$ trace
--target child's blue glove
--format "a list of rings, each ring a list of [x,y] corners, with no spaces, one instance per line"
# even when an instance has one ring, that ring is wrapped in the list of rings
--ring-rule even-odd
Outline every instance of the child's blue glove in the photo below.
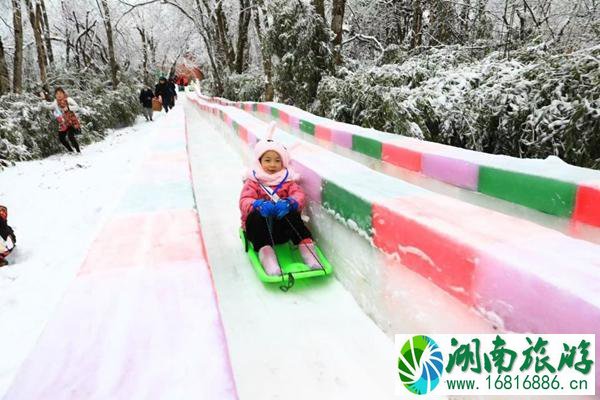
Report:
[[[289,198],[282,199],[277,202],[274,207],[274,214],[276,218],[281,219],[291,211],[296,211],[298,208],[298,203],[293,197],[287,197]]]
[[[275,215],[275,205],[273,202],[263,199],[258,199],[253,202],[253,208],[259,211],[260,215],[264,217],[270,217]]]

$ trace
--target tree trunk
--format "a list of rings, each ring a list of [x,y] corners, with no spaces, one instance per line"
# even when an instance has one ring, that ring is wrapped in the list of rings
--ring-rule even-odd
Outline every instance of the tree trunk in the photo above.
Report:
[[[200,14],[200,19],[194,21],[199,34],[202,38],[206,48],[210,64],[210,68],[214,81],[213,86],[215,90],[215,95],[220,96],[223,92],[223,84],[218,63],[220,60],[215,59],[220,55],[215,53],[214,46],[218,48],[222,45],[220,37],[217,19],[211,10],[210,5],[207,1],[203,1],[205,10],[203,11],[200,0],[196,0],[196,5]],[[213,25],[209,25],[202,15],[213,15],[213,18],[208,21],[213,23]],[[221,3],[219,0],[219,8]]]
[[[413,13],[413,34],[411,44],[411,48],[414,48],[420,46],[422,42],[422,15],[421,0],[415,0],[414,4]]]
[[[137,29],[140,34],[142,42],[142,63],[143,77],[143,81],[146,86],[150,84],[149,78],[148,65],[148,45],[144,28],[137,27]]]
[[[50,31],[47,12],[46,13],[45,0],[40,0],[39,4],[41,7],[42,19],[44,30],[44,36],[45,40],[48,59],[50,65],[54,65],[54,59],[52,46],[51,41]]]
[[[31,24],[34,35],[36,46],[38,61],[38,65],[42,87],[49,92],[49,89],[47,83],[47,75],[46,71],[47,61],[45,49],[42,34],[41,10],[37,4],[35,11],[30,0],[25,0],[26,6],[28,10],[30,23]]]
[[[75,21],[75,26],[77,35],[73,42],[74,59],[78,70],[79,69],[81,68],[80,50],[79,52],[80,47],[79,44],[81,35],[80,32],[80,27],[76,17],[75,13],[73,13]]]
[[[228,29],[227,20],[222,8],[222,1],[219,1],[217,7],[215,11],[217,22],[217,35],[220,43],[228,66],[230,71],[234,71],[236,63],[236,56],[235,51],[229,39],[229,34]]]
[[[116,89],[119,83],[117,75],[118,71],[118,67],[115,56],[111,18],[107,0],[101,0],[104,15],[103,16],[104,23],[107,35],[108,48],[110,65],[111,73],[111,77],[113,89]]]
[[[23,30],[22,23],[21,0],[12,0],[14,36],[15,45],[13,67],[13,93],[22,93],[23,62]]]
[[[258,0],[255,4],[256,7],[254,17],[254,24],[257,36],[260,43],[263,66],[263,70],[265,77],[265,101],[273,101],[274,95],[274,89],[272,81],[272,64],[270,56],[265,49],[263,32],[261,26],[261,21],[260,14],[263,13],[263,17],[265,16],[264,10],[262,7],[262,1]],[[267,23],[266,18],[263,18],[265,26]]]
[[[470,23],[471,0],[463,0],[464,4],[463,9],[461,15],[461,22],[462,30],[460,33],[463,43],[469,40],[471,24]]]
[[[317,14],[321,16],[325,22],[325,11],[324,0],[312,0],[312,3],[316,10]]]
[[[247,53],[246,49],[248,40],[248,28],[251,17],[250,0],[239,0],[240,8],[240,13],[238,25],[237,56],[235,66],[235,70],[239,75],[243,72],[246,60],[245,56]]]
[[[69,31],[67,28],[66,32],[65,37],[66,35],[65,42],[66,42],[65,55],[66,65],[69,66],[70,66],[70,55],[71,43],[70,38]]]
[[[9,73],[7,65],[6,60],[2,39],[0,36],[0,96],[4,95],[10,91],[10,80]]]
[[[342,32],[344,14],[345,10],[346,0],[333,0],[332,13],[331,28],[335,36],[333,43],[334,62],[338,65],[342,63],[341,51],[342,39]]]
[[[149,46],[149,50],[150,62],[152,67],[155,68],[156,62],[156,45],[153,36],[150,36],[147,40]]]

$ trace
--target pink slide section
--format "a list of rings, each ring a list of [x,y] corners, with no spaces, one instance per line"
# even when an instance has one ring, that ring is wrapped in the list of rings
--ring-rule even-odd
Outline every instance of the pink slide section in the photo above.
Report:
[[[208,399],[221,400],[238,399],[219,309],[191,189],[191,178],[188,161],[184,162],[186,141],[183,110],[176,108],[155,124],[161,124],[154,152],[150,153],[113,215],[104,225],[93,243],[77,276],[71,284],[32,351],[18,372],[4,399],[85,400],[182,399]],[[143,171],[163,171],[159,174],[148,174]],[[166,190],[170,195],[161,196]]]

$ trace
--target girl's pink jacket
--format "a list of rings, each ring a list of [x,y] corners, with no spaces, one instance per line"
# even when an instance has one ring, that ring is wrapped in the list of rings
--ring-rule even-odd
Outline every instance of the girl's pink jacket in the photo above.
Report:
[[[245,226],[247,218],[251,211],[253,202],[258,199],[263,199],[270,200],[270,198],[260,186],[257,182],[251,179],[246,179],[242,188],[239,204],[241,212],[241,219],[242,227],[245,231]],[[303,209],[305,201],[305,195],[301,187],[294,181],[286,181],[277,192],[277,195],[281,198],[293,197],[298,203],[299,211]],[[271,189],[271,190],[275,189],[275,185],[269,189]]]

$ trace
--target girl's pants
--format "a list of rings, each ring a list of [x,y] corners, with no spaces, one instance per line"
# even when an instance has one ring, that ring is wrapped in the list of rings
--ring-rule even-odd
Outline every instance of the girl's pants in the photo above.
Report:
[[[72,149],[71,144],[79,154],[80,150],[79,145],[75,137],[76,129],[72,127],[69,127],[67,131],[61,132],[59,132],[59,139],[62,144],[69,152],[73,152],[73,147]],[[67,139],[67,135],[70,142],[70,145]]]
[[[301,219],[300,213],[296,211],[291,212],[281,219],[277,219],[274,217],[268,218],[262,217],[258,211],[254,210],[248,216],[246,223],[246,237],[253,245],[254,250],[257,251],[264,246],[271,246],[274,244],[281,244],[291,240],[293,244],[298,245],[304,239],[313,237]],[[269,232],[268,221],[271,220],[271,227]]]

